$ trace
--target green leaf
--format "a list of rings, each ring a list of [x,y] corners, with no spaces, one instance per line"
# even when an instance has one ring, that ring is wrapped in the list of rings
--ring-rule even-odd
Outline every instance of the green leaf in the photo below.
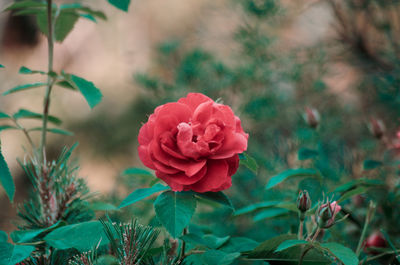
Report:
[[[43,114],[39,113],[37,113],[24,109],[20,109],[20,110],[12,116],[16,119],[28,118],[35,119],[41,119],[43,118]],[[48,121],[56,125],[60,125],[62,122],[60,119],[54,116],[49,115],[48,117]]]
[[[259,221],[264,219],[276,217],[288,214],[290,211],[286,209],[278,208],[271,208],[264,210],[254,216],[253,220],[255,221]]]
[[[317,156],[318,156],[318,151],[306,148],[300,148],[298,152],[298,159],[301,160],[305,160],[309,159],[314,158]]]
[[[359,187],[352,190],[350,190],[344,193],[337,201],[339,203],[340,203],[356,195],[363,194],[367,192],[368,190],[368,188],[364,187]]]
[[[258,165],[255,159],[247,154],[246,152],[241,153],[243,154],[239,154],[240,161],[240,165],[243,165],[252,171],[256,174],[257,174],[258,169]]]
[[[383,162],[375,160],[366,160],[363,162],[363,166],[364,170],[370,170],[375,169],[382,166],[383,164]]]
[[[202,255],[202,257],[204,264],[209,265],[228,265],[233,263],[240,255],[240,253],[226,253],[222,251],[218,250],[209,250]]]
[[[118,211],[119,209],[119,208],[109,203],[107,203],[99,201],[100,202],[93,202],[89,204],[91,205],[88,207],[94,211]]]
[[[340,244],[331,242],[332,243],[325,243],[321,244],[322,247],[327,249],[345,265],[358,265],[359,261],[358,258],[354,252],[350,249]]]
[[[31,89],[34,88],[45,86],[48,84],[43,82],[42,82],[38,82],[36,83],[26,84],[17,86],[11,89],[4,92],[3,91],[3,96],[18,92]]]
[[[0,112],[0,119],[8,119],[12,117],[7,114],[3,112]]]
[[[5,160],[1,151],[1,145],[0,147],[0,181],[2,185],[5,190],[7,195],[9,198],[11,202],[13,202],[15,191],[15,187],[13,179],[10,172],[7,164]],[[0,130],[1,132],[1,128]]]
[[[318,171],[314,169],[304,169],[300,168],[298,169],[290,169],[283,172],[270,178],[268,184],[266,185],[266,189],[269,189],[273,187],[290,178],[301,177],[315,177],[319,178],[321,177]]]
[[[279,252],[292,247],[299,245],[308,244],[308,241],[304,240],[292,239],[282,242],[276,249],[275,252]]]
[[[334,192],[346,192],[354,189],[358,187],[371,187],[371,188],[384,185],[386,184],[381,180],[377,179],[369,179],[361,178],[359,179],[350,181],[342,185],[341,185],[334,190]]]
[[[15,2],[6,8],[4,11],[8,11],[18,9],[39,8],[37,7],[46,7],[46,3],[43,1],[36,1],[30,0],[27,0],[23,1],[19,1]]]
[[[14,129],[18,130],[18,128],[13,126],[7,125],[0,125],[0,132],[4,130],[7,130]]]
[[[234,207],[230,199],[221,191],[219,192],[211,192],[199,193],[195,193],[196,196],[199,197],[215,202],[231,209],[234,210]]]
[[[7,242],[8,238],[8,234],[5,232],[0,230],[0,242]]]
[[[259,245],[259,243],[251,239],[243,237],[232,237],[227,243],[223,245],[220,249],[221,250],[228,253],[239,252],[249,251],[253,249],[257,246]]]
[[[121,175],[124,176],[132,175],[133,176],[145,176],[154,177],[154,175],[149,171],[145,169],[139,168],[128,168],[124,170]]]
[[[47,128],[47,130],[45,131],[53,133],[58,134],[69,136],[73,136],[74,134],[74,133],[69,131],[57,128]],[[36,128],[32,128],[28,130],[29,132],[32,131],[42,131],[42,127],[34,127]]]
[[[272,207],[280,203],[279,201],[267,201],[265,202],[255,203],[240,209],[235,211],[235,216],[237,216],[253,212],[254,211],[270,207]]]
[[[120,209],[144,199],[158,192],[164,191],[169,189],[169,187],[158,183],[156,184],[150,188],[146,188],[138,189],[134,191],[125,198],[118,207]]]
[[[33,70],[32,70],[24,66],[22,66],[19,70],[19,74],[37,74],[37,73],[41,74],[45,74],[47,73],[43,71]]]
[[[84,96],[90,107],[90,108],[94,108],[97,104],[101,102],[102,98],[103,97],[101,92],[93,83],[86,80],[80,77],[74,75],[70,75],[64,74],[64,76],[69,83],[78,90],[80,91],[83,96]]]
[[[6,242],[0,242],[0,265],[14,265],[24,260],[29,257],[31,253],[35,250],[35,247],[31,246],[17,245],[10,244]]]
[[[75,90],[76,92],[77,88],[71,85],[68,81],[65,80],[63,81],[58,82],[55,84],[61,87],[73,90]]]
[[[184,228],[188,226],[193,215],[195,211],[196,205],[196,200],[191,192],[180,192],[166,191],[159,195],[154,203],[155,210],[157,218],[161,223],[174,238],[178,237],[182,232]]]
[[[99,221],[90,221],[61,227],[54,230],[44,237],[44,240],[52,247],[59,249],[65,249],[74,248],[81,252],[86,251],[93,249],[93,246],[97,246],[100,241],[100,245],[105,245],[109,243],[109,241],[104,231],[103,226]]]
[[[247,254],[247,258],[251,260],[263,260],[274,264],[297,265],[300,257],[303,250],[302,246],[295,246],[282,251],[276,252],[275,251],[282,243],[288,240],[293,240],[297,239],[297,235],[290,234],[286,234],[275,237],[265,241],[260,244],[252,251]],[[321,252],[314,249],[311,249],[304,258],[303,265],[327,265],[333,263],[329,259],[324,256]]]
[[[67,36],[72,30],[75,24],[79,18],[80,17],[78,13],[72,12],[68,12],[61,10],[59,13],[55,22],[54,30],[55,36],[55,40],[58,42],[63,42]],[[43,12],[37,15],[37,23],[40,30],[46,35],[48,35],[47,17],[47,13]]]
[[[108,2],[119,9],[123,10],[123,11],[127,12],[130,4],[130,0],[108,0]]]
[[[226,243],[230,238],[230,236],[222,237],[222,238],[214,236],[215,235],[206,235],[202,236],[202,237],[196,234],[190,233],[181,237],[181,239],[188,243],[191,243],[195,245],[200,245],[205,246],[212,249],[216,249],[220,247]]]
[[[4,65],[0,64],[0,68],[5,68]]]

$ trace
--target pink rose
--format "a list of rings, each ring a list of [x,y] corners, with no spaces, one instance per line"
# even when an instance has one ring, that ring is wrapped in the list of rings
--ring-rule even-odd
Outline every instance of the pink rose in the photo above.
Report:
[[[248,134],[244,133],[240,120],[233,112],[229,106],[216,103],[208,97],[199,93],[189,93],[186,98],[180,98],[178,102],[168,103],[157,107],[146,123],[141,127],[138,138],[139,142],[138,153],[143,164],[156,171],[156,176],[164,181],[175,191],[183,191],[192,190],[196,192],[215,192],[227,189],[231,186],[231,177],[237,170],[239,163],[238,155],[247,149]]]
[[[323,228],[329,228],[335,224],[335,219],[337,214],[341,211],[341,207],[336,201],[330,202],[329,201],[326,203],[321,205],[317,211],[317,221],[320,227]]]

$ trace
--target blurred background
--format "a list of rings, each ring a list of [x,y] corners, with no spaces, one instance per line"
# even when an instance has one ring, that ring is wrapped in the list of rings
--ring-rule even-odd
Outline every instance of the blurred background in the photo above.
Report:
[[[231,106],[242,121],[244,129],[250,135],[248,153],[256,159],[260,167],[257,174],[243,168],[234,176],[232,188],[228,192],[237,208],[256,202],[273,198],[295,200],[299,188],[308,188],[313,201],[322,197],[322,193],[332,191],[331,185],[365,176],[362,166],[362,161],[396,145],[395,137],[400,121],[400,6],[398,1],[360,0],[297,0],[133,0],[128,13],[116,10],[105,1],[83,0],[82,3],[105,12],[108,19],[95,24],[87,20],[79,20],[72,32],[63,43],[55,45],[55,70],[76,74],[94,82],[104,95],[103,102],[91,111],[80,95],[67,89],[57,88],[52,95],[50,113],[64,120],[63,127],[75,133],[73,137],[53,135],[49,138],[49,153],[56,157],[62,146],[80,142],[76,154],[81,166],[80,175],[86,179],[91,190],[116,205],[132,190],[149,185],[149,179],[120,176],[126,167],[142,167],[136,152],[138,130],[157,105],[183,97],[190,91],[200,92]],[[0,63],[7,67],[0,72],[0,93],[22,83],[41,81],[39,76],[16,74],[21,66],[45,70],[47,66],[47,41],[38,29],[35,20],[28,16],[13,16],[7,11],[0,14]],[[296,225],[290,213],[280,212],[270,217],[268,224],[245,217],[232,218],[227,210],[221,209],[211,214],[206,208],[197,218],[204,223],[217,214],[226,220],[221,231],[246,234],[258,241],[287,230]],[[301,147],[317,148],[321,157],[314,164],[327,178],[323,184],[310,180],[291,186],[285,191],[265,191],[264,187],[270,177],[285,169],[307,165],[308,161],[298,161],[297,150]],[[26,198],[29,182],[16,161],[16,157],[23,158],[27,143],[20,132],[6,131],[1,134],[3,152],[17,184],[16,202],[21,202]],[[42,112],[43,87],[29,91],[0,97],[0,110],[10,114],[24,108],[37,112]],[[1,190],[0,203],[0,230],[11,231],[16,212]],[[146,222],[155,222],[151,219],[152,205],[145,201],[126,210],[126,216],[140,216]],[[320,118],[317,130],[303,119],[307,108],[318,111]],[[367,127],[374,121],[384,124],[383,136],[378,141]],[[1,10],[10,4],[11,0],[1,0]],[[72,2],[55,0],[56,4]],[[260,229],[266,225],[274,229]]]

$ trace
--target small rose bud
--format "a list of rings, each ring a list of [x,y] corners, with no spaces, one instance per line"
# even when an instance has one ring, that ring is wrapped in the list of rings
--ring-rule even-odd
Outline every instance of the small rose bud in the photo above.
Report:
[[[335,219],[336,215],[340,212],[341,208],[342,207],[338,205],[336,201],[330,202],[329,201],[326,203],[321,205],[317,211],[317,222],[319,227],[322,228],[329,228],[335,224]]]
[[[369,125],[370,126],[368,126],[371,133],[375,138],[380,139],[383,137],[385,130],[385,126],[383,122],[379,119],[371,118]]]
[[[374,255],[380,253],[368,248],[383,248],[387,247],[387,242],[381,232],[377,231],[376,231],[370,235],[366,240],[365,242],[365,246],[366,252],[367,252]]]
[[[304,191],[300,191],[299,195],[297,199],[297,207],[300,211],[300,212],[304,213],[310,209],[311,205],[311,200],[309,195],[307,191],[305,189]]]
[[[319,113],[316,109],[307,107],[305,109],[304,118],[308,125],[312,128],[317,128],[320,122],[320,117]]]

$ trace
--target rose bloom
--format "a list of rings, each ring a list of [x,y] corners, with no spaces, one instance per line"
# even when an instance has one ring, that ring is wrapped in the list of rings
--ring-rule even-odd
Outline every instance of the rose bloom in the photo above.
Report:
[[[321,224],[323,228],[329,228],[335,224],[335,220],[336,216],[341,210],[341,206],[335,201],[331,202],[328,202],[324,204],[321,205],[317,211],[318,219]]]
[[[240,119],[235,115],[230,107],[222,104],[218,104],[208,97],[199,93],[189,93],[185,98],[181,98],[176,102],[164,104],[156,108],[153,114],[149,116],[148,122],[141,127],[138,138],[139,144],[138,150],[139,156],[144,165],[156,171],[156,176],[164,181],[175,191],[185,191],[192,190],[196,192],[215,192],[227,189],[231,186],[231,177],[237,170],[239,163],[238,155],[247,149],[248,134],[243,131]]]

